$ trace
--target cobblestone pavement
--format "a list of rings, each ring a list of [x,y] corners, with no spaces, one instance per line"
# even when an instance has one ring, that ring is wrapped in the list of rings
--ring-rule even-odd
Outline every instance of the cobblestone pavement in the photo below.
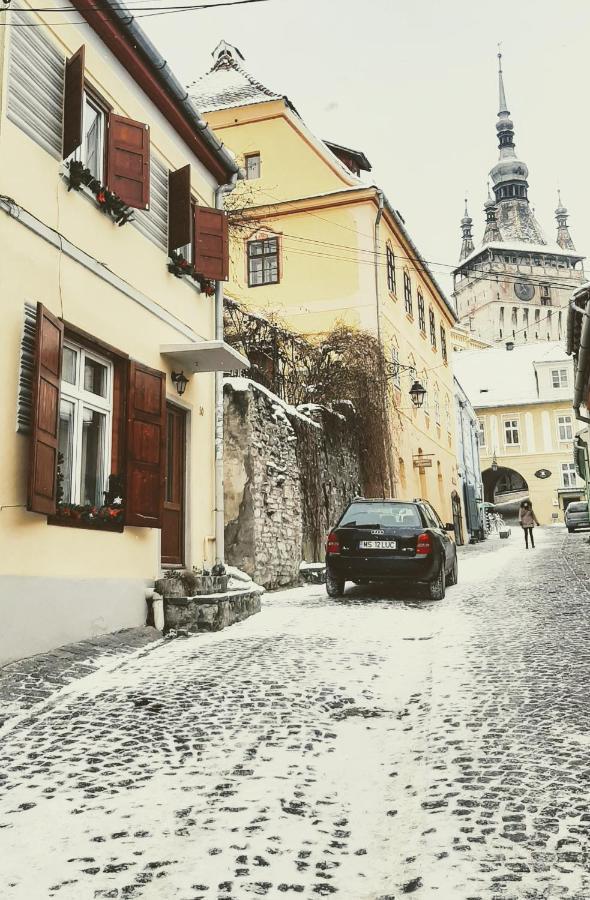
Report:
[[[524,551],[519,534],[462,551],[459,582],[441,604],[352,586],[342,601],[328,600],[319,585],[268,595],[262,614],[222,632],[154,645],[141,659],[137,653],[113,671],[101,670],[72,684],[0,731],[0,896],[10,898],[152,898],[198,900],[334,896],[340,900],[397,900],[407,894],[442,900],[589,900],[590,781],[587,673],[590,661],[587,537],[548,527],[537,532],[537,550]]]
[[[97,636],[90,639],[67,645],[51,651],[8,664],[0,668],[0,728],[11,717],[30,709],[72,682],[89,675],[106,664],[113,665],[126,659],[128,655],[160,639],[162,634],[151,627],[124,629],[112,634]]]

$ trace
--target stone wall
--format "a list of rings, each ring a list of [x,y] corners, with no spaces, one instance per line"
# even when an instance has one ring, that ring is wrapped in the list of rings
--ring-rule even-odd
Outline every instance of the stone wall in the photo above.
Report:
[[[312,562],[322,559],[325,534],[350,497],[360,492],[360,468],[356,439],[350,425],[354,412],[347,403],[333,412],[314,406],[307,406],[297,410],[286,405],[266,389],[246,379],[228,379],[224,389],[225,413],[225,471],[226,561],[244,570],[258,583],[270,589],[295,583],[299,580],[299,565],[303,559]]]

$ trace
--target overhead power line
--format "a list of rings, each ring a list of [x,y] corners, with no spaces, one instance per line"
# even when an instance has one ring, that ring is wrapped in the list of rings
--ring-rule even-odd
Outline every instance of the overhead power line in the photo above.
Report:
[[[162,5],[158,7],[128,4],[127,8],[137,19],[178,13],[211,10],[218,8],[238,6],[257,3],[271,2],[269,0],[220,0],[220,2],[208,4],[186,4]],[[13,10],[8,7],[5,12],[19,14],[32,12],[50,14],[94,12],[92,11],[103,12],[109,7],[93,4],[77,9],[70,7],[32,7],[20,8]],[[24,27],[46,27],[46,22],[19,22],[8,20],[4,22],[0,22],[0,26],[13,28]],[[88,24],[82,20],[68,21],[61,21],[50,24],[69,25],[83,25]]]

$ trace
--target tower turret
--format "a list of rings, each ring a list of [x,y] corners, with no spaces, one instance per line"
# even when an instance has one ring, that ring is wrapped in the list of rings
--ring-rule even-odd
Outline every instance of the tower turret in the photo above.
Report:
[[[561,249],[575,251],[575,247],[568,228],[567,222],[568,214],[568,210],[563,206],[561,198],[560,192],[558,189],[558,206],[555,211],[555,215],[557,222],[557,242]]]
[[[497,206],[495,200],[491,197],[488,183],[488,198],[484,204],[484,210],[486,217],[486,223],[482,244],[488,244],[494,242],[502,241],[502,237],[498,226],[497,217]]]
[[[464,216],[461,220],[462,242],[460,256],[460,261],[469,256],[474,249],[472,230],[473,221],[468,212],[467,199],[465,199],[465,211]]]

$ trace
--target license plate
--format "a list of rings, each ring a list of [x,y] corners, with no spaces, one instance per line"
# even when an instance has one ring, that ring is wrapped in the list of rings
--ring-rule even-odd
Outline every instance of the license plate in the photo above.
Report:
[[[381,540],[377,541],[360,541],[359,546],[360,549],[380,549],[393,550],[397,548],[397,544],[396,541],[388,541]]]

